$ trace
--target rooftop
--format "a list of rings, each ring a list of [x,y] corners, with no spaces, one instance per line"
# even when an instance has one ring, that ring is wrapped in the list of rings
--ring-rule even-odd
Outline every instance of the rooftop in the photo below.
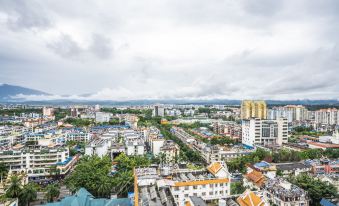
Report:
[[[291,201],[298,200],[304,197],[305,199],[306,197],[306,193],[304,190],[297,186],[288,182],[285,180],[279,177],[278,177],[274,179],[270,179],[270,181],[266,181],[264,185],[264,188],[268,191],[274,195],[278,197],[284,201]]]
[[[240,206],[264,206],[265,204],[265,202],[257,195],[253,192],[247,189],[244,193],[237,198],[237,201]]]
[[[306,165],[302,163],[297,162],[299,163],[288,163],[280,164],[276,164],[277,169],[280,170],[290,170],[305,169],[310,168],[310,166],[308,165]]]

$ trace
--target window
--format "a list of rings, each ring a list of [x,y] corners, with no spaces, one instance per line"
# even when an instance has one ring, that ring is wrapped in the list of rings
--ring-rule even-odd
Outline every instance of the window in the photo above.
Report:
[[[189,190],[189,186],[185,186],[185,190]]]
[[[206,196],[206,192],[204,192],[203,191],[202,196]]]
[[[197,186],[193,186],[193,189],[197,189]]]

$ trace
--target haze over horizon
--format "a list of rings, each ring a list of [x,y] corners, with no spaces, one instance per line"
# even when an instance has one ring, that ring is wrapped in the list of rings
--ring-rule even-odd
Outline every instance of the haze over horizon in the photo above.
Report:
[[[234,1],[230,0],[209,2],[201,0],[169,1],[132,0],[127,2],[115,1],[72,1],[43,1],[5,0],[0,2],[0,82],[44,91],[53,95],[21,95],[17,97],[29,100],[49,100],[63,98],[83,99],[82,94],[91,94],[85,99],[94,100],[172,99],[270,99],[274,100],[303,99],[339,99],[339,50],[338,46],[339,38],[339,2],[334,0],[315,1],[278,1],[262,0],[256,1],[244,0]],[[66,98],[64,94],[71,95]]]

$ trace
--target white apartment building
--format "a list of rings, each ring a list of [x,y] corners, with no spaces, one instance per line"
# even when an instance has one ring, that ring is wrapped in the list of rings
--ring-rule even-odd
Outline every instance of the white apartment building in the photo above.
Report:
[[[91,156],[96,155],[100,157],[102,157],[106,155],[108,155],[110,146],[111,146],[111,142],[108,140],[100,139],[96,139],[91,141],[85,146],[85,155],[87,155]]]
[[[273,108],[268,110],[268,119],[275,120],[279,118],[286,118],[288,121],[290,123],[294,121],[302,121],[307,120],[309,119],[308,115],[308,111],[304,106],[300,105],[286,105],[288,106],[278,107],[273,107]]]
[[[110,113],[100,112],[96,112],[95,115],[95,121],[101,123],[105,122],[109,122],[110,119],[112,115]]]
[[[167,116],[180,116],[182,114],[180,110],[176,109],[167,109],[165,112]]]
[[[89,142],[92,138],[92,134],[87,132],[70,132],[66,134],[65,141],[69,141],[84,142]]]
[[[0,162],[6,163],[9,167],[9,173],[18,173],[25,172],[29,179],[43,179],[48,176],[50,176],[50,168],[55,165],[60,169],[60,174],[63,175],[69,172],[71,168],[76,161],[76,157],[69,157],[69,151],[67,147],[44,147],[40,146],[40,147],[30,149],[21,147],[19,148],[13,148],[5,150],[0,150]]]
[[[281,145],[288,142],[288,123],[286,118],[280,118],[276,120],[261,120],[257,118],[253,118],[251,119],[242,121],[242,143],[248,146],[253,147],[256,145],[265,145],[263,146],[272,145]]]
[[[137,139],[139,140],[128,141],[125,143],[126,151],[126,155],[132,155],[130,156],[139,155],[144,155],[145,153],[145,148],[144,141],[141,139]]]
[[[22,142],[24,138],[23,135],[24,133],[28,131],[28,129],[24,127],[18,126],[4,126],[0,127],[0,147],[3,146],[10,146],[14,144],[14,143],[18,143]]]
[[[141,135],[137,132],[133,130],[125,130],[123,134],[126,150],[126,155],[144,155],[145,153],[145,142]]]
[[[315,111],[315,123],[318,124],[336,125],[339,125],[339,110],[338,110],[334,108],[331,108],[327,109],[322,109]]]
[[[215,146],[207,146],[203,149],[202,156],[208,164],[209,163],[217,161],[228,161],[235,158],[247,155],[253,152],[253,150],[245,149],[234,147],[231,148],[214,145]]]
[[[162,139],[152,139],[150,140],[150,144],[151,150],[153,155],[156,156],[160,154],[161,150],[160,150],[163,145],[164,145],[165,139],[161,138]]]

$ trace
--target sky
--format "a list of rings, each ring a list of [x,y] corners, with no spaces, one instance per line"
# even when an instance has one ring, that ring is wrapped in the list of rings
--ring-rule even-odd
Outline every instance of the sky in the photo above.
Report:
[[[68,98],[79,99],[104,100],[159,99],[272,99],[276,100],[305,99],[339,99],[339,1],[335,0],[169,0],[156,1],[152,0],[71,0],[0,0],[0,83],[12,84],[40,90],[52,94],[45,96],[19,96],[31,100]],[[63,98],[59,95],[72,95]]]

